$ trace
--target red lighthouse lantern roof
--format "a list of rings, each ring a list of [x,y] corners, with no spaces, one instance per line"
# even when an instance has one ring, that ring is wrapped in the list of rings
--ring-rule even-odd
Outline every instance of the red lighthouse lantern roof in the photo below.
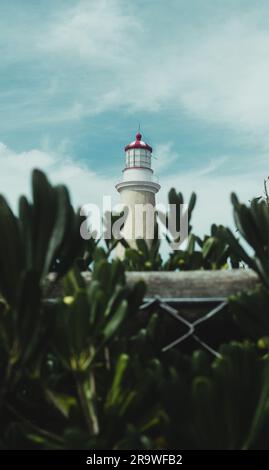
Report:
[[[130,149],[142,149],[149,150],[151,153],[152,151],[152,147],[140,139],[142,139],[142,136],[140,132],[139,131],[136,135],[136,140],[125,146],[125,151],[126,151]]]

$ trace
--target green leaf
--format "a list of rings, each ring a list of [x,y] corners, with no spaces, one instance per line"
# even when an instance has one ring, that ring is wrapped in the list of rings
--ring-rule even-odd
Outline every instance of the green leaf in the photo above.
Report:
[[[24,363],[29,360],[40,342],[39,331],[41,324],[41,314],[40,310],[41,292],[37,276],[35,272],[30,271],[23,274],[19,288],[18,293],[17,322],[17,331],[22,351],[23,361]]]
[[[34,252],[33,261],[35,270],[41,275],[43,271],[49,242],[53,229],[55,221],[55,214],[57,209],[56,194],[55,189],[51,186],[46,177],[45,174],[38,170],[34,170],[32,176],[33,204],[33,231],[32,233],[34,245]]]
[[[261,431],[266,420],[268,423],[269,413],[269,362],[268,357],[264,362],[264,367],[259,400],[249,433],[247,437],[246,441],[242,449],[248,449],[254,444],[258,437]]]
[[[128,311],[128,302],[125,300],[123,300],[117,309],[112,315],[112,319],[111,317],[106,324],[103,330],[103,336],[105,341],[109,340],[112,336],[116,333],[124,319]]]
[[[90,332],[89,329],[89,316],[90,310],[87,297],[85,292],[79,291],[76,295],[72,304],[68,307],[70,310],[68,318],[68,331],[69,343],[72,351],[79,355],[87,345]]]
[[[23,264],[23,257],[18,221],[12,212],[3,196],[0,195],[0,290],[5,299],[12,305],[16,304],[18,284]]]
[[[191,195],[190,200],[188,206],[189,217],[191,217],[192,212],[195,206],[197,198],[195,193],[193,192]]]
[[[105,404],[105,408],[108,410],[116,405],[122,401],[124,393],[122,382],[127,369],[129,364],[130,358],[127,354],[121,354],[117,361],[116,368],[111,388],[108,392]]]
[[[209,257],[212,253],[212,252],[216,246],[216,239],[213,237],[209,237],[205,242],[203,245],[202,250],[203,258],[205,259]]]
[[[48,242],[46,254],[45,261],[42,274],[43,277],[47,275],[49,271],[56,254],[62,244],[64,240],[65,234],[70,228],[67,223],[70,209],[70,204],[69,195],[67,189],[63,186],[59,186],[55,188],[56,204],[56,211],[55,220],[51,234]]]
[[[70,413],[70,409],[74,407],[76,407],[76,399],[72,396],[66,394],[60,393],[58,393],[47,388],[46,392],[46,396],[49,402],[51,402],[60,413],[66,418],[68,418]]]

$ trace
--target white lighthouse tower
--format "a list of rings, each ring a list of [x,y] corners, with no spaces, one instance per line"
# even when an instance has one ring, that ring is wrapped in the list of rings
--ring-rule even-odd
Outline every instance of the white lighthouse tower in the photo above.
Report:
[[[121,194],[121,203],[128,208],[128,214],[121,232],[123,237],[125,238],[131,247],[136,247],[135,238],[142,238],[146,240],[149,246],[153,237],[153,233],[155,216],[151,217],[154,213],[155,203],[155,194],[159,191],[160,187],[153,175],[153,171],[151,167],[152,153],[152,147],[146,143],[142,141],[142,136],[139,131],[136,135],[136,140],[132,142],[125,147],[125,167],[123,170],[122,180],[116,186],[117,191]],[[124,250],[118,244],[118,256],[124,256]]]

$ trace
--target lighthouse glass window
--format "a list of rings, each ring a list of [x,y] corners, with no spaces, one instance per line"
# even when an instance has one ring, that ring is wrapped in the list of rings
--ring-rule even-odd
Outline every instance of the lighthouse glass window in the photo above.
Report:
[[[143,167],[151,168],[151,155],[149,151],[145,150],[141,150],[140,161],[140,165]]]
[[[134,166],[139,167],[150,167],[150,158],[147,154],[147,151],[143,149],[135,149],[135,155]]]
[[[151,166],[151,158],[150,154],[147,150],[143,149],[130,149],[127,151],[126,160],[126,167],[143,167],[150,168]]]
[[[132,149],[127,151],[126,160],[126,165],[127,167],[131,167],[134,166],[134,150]]]

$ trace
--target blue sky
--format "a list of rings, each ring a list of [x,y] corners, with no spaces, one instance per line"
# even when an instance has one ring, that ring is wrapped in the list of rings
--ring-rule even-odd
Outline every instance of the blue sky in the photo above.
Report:
[[[173,185],[188,197],[192,190],[197,192],[199,201],[194,222],[195,229],[200,232],[208,231],[211,222],[231,224],[230,192],[234,190],[246,201],[262,192],[263,178],[269,175],[269,5],[267,1],[229,0],[90,0],[86,1],[68,0],[0,0],[0,191],[6,195],[14,207],[18,194],[28,191],[30,170],[34,167],[44,168],[54,182],[67,182],[76,205],[88,202],[100,202],[102,194],[112,194],[116,203],[118,198],[113,186],[120,176],[123,163],[123,146],[132,140],[140,121],[143,137],[154,147],[156,159],[154,164],[162,186],[158,201],[165,202],[168,189]]]

